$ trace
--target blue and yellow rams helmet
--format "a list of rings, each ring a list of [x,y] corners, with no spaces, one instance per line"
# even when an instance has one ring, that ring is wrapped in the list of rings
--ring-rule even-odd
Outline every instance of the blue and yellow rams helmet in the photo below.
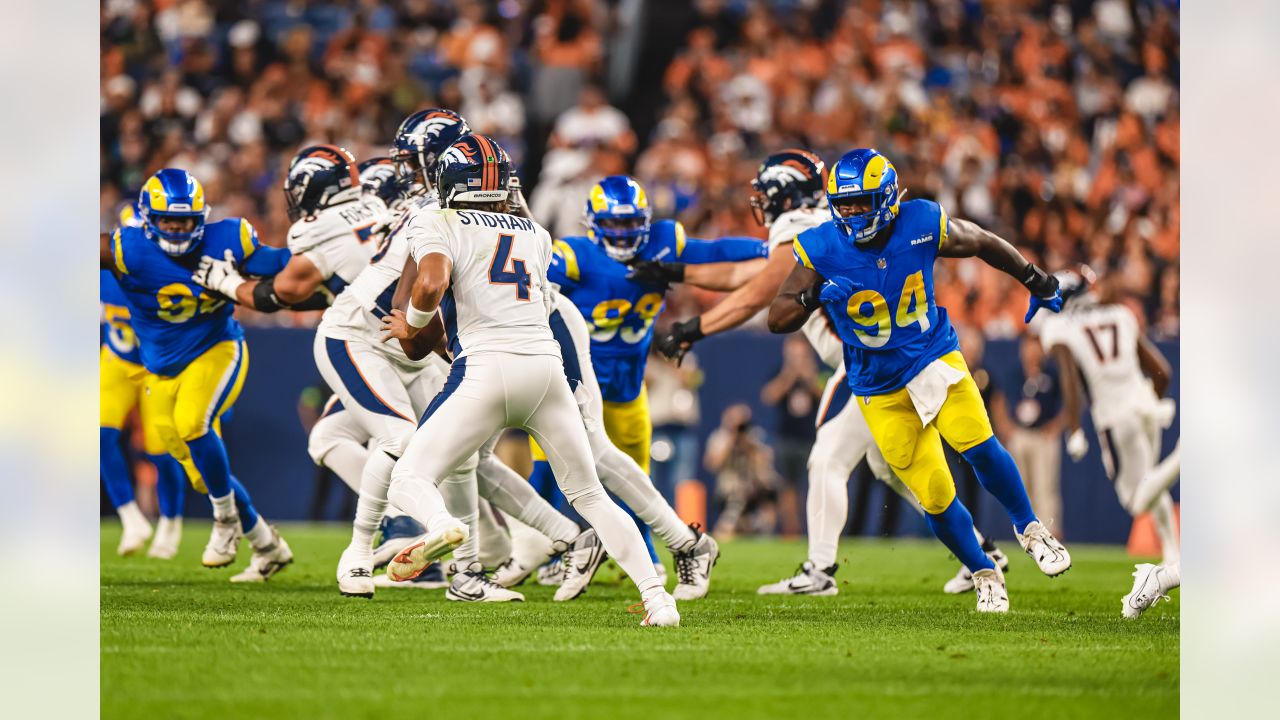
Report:
[[[648,241],[652,219],[652,212],[645,191],[635,179],[624,175],[615,175],[604,178],[591,189],[586,206],[585,215],[590,239],[601,246],[612,259],[625,263],[635,257]]]
[[[886,157],[873,149],[855,149],[842,156],[829,173],[826,192],[832,216],[837,228],[858,243],[868,242],[880,231],[890,226],[898,214],[900,197],[896,170]]]
[[[203,186],[186,170],[174,168],[164,168],[148,179],[139,193],[138,205],[146,236],[157,243],[165,253],[175,257],[181,256],[192,250],[202,240],[209,209],[205,201]],[[175,229],[174,223],[166,222],[167,230],[160,227],[163,221],[174,221],[186,229]]]
[[[434,182],[442,208],[456,207],[458,203],[501,203],[509,198],[508,189],[512,166],[509,156],[492,138],[478,134],[465,134],[441,153],[436,164],[437,171]]]
[[[403,120],[394,137],[389,154],[401,173],[406,191],[413,194],[429,189],[437,173],[437,161],[442,154],[461,137],[471,132],[465,120],[456,111],[440,108],[428,108],[414,113]]]

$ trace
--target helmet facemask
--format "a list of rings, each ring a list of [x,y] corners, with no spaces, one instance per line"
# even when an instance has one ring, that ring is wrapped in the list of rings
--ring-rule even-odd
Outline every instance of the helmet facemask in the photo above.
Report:
[[[867,192],[847,192],[828,196],[831,213],[837,228],[848,237],[852,237],[856,243],[866,243],[871,241],[878,233],[891,225],[897,214],[898,194],[896,182]]]
[[[627,262],[633,259],[648,239],[651,226],[651,211],[625,215],[610,215],[598,214],[587,219],[594,239],[600,244],[610,258],[619,262]]]
[[[191,251],[202,240],[209,208],[197,212],[183,211],[174,209],[164,212],[151,210],[143,206],[142,211],[144,231],[148,238],[156,242],[165,253],[173,257],[180,257]],[[161,224],[169,225],[168,220],[190,221],[189,230],[162,229]]]

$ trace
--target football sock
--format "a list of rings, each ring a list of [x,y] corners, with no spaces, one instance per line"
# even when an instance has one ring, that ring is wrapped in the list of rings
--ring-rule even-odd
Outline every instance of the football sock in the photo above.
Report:
[[[182,515],[187,479],[186,474],[178,461],[168,454],[149,454],[147,457],[157,470],[156,490],[160,514],[162,518],[174,518]]]
[[[222,440],[216,433],[210,432],[186,443],[191,455],[191,459],[199,472],[208,491],[210,497],[223,497],[231,491],[229,460]]]
[[[229,480],[238,508],[241,525],[244,532],[248,533],[258,524],[259,516],[246,489],[236,477],[230,475]]]
[[[554,541],[570,543],[581,531],[578,525],[561,513],[557,512],[538,492],[532,484],[525,480],[493,454],[482,454],[477,469],[477,481],[480,495],[509,517],[519,520]]]
[[[993,568],[994,564],[984,552],[975,535],[971,515],[957,496],[944,511],[936,515],[926,513],[925,518],[932,532],[971,572]]]
[[[244,529],[246,538],[255,551],[260,551],[270,546],[274,540],[270,527],[264,519],[255,515],[255,523],[251,526]]]
[[[1004,506],[1018,533],[1022,533],[1027,525],[1037,520],[1018,469],[1013,458],[994,435],[982,443],[961,454],[971,464],[982,486]],[[968,522],[972,531],[972,519]]]
[[[382,451],[375,451],[367,454],[367,458],[361,473],[358,498],[353,526],[351,546],[363,550],[371,550],[374,536],[388,510],[388,490],[396,459]]]
[[[454,473],[447,476],[440,482],[439,489],[449,514],[466,525],[469,531],[466,540],[453,550],[453,559],[458,567],[465,567],[473,562],[478,562],[479,550],[476,526],[478,518],[478,497],[476,480],[474,470],[463,473]]]
[[[632,520],[636,525],[648,555],[653,563],[659,563],[660,561],[652,540],[652,535],[649,528],[635,513],[626,503],[619,500],[618,504]]]
[[[573,506],[595,530],[606,551],[628,575],[637,586],[644,599],[646,590],[652,588],[662,589],[653,562],[646,551],[635,523],[619,506],[610,499],[602,486],[598,484],[573,498]]]
[[[817,568],[826,568],[836,563],[839,537],[847,521],[848,515],[848,480],[853,471],[838,453],[824,451],[821,437],[814,447],[818,451],[810,453],[809,480],[809,490],[806,502],[806,512],[808,547],[808,558]]]
[[[121,430],[116,428],[100,427],[100,474],[107,494],[113,506],[118,509],[123,505],[134,501],[134,492],[127,464],[121,443]]]
[[[1160,496],[1151,510],[1152,518],[1161,544],[1164,564],[1176,564],[1180,562],[1180,545],[1178,525],[1173,501],[1171,495],[1166,492]]]
[[[116,508],[118,514],[121,519],[122,525],[125,528],[146,526],[149,527],[149,523],[145,516],[137,505],[135,501],[131,500]]]
[[[620,499],[622,506],[640,521],[641,534],[654,561],[659,562],[653,544],[650,529],[674,552],[680,552],[690,549],[697,541],[697,536],[690,527],[683,522],[658,491],[644,471],[632,458],[610,444],[598,455],[596,467],[601,482],[608,491]]]
[[[236,516],[235,498],[233,493],[229,491],[224,496],[215,496],[211,492],[209,496],[213,509],[213,513],[215,520],[222,520]]]
[[[393,477],[388,493],[388,499],[391,504],[423,525],[427,532],[437,531],[446,523],[454,523],[458,522],[447,510],[440,490],[433,481],[411,474],[406,474],[398,479]]]
[[[1180,474],[1180,442],[1168,455],[1153,468],[1147,472],[1138,485],[1133,498],[1134,507],[1141,511],[1149,510],[1159,496],[1173,486]]]
[[[511,556],[512,550],[511,539],[505,527],[500,524],[490,503],[481,500],[478,506],[478,517],[476,525],[476,531],[480,562],[486,568],[491,569],[495,568],[504,562]]]

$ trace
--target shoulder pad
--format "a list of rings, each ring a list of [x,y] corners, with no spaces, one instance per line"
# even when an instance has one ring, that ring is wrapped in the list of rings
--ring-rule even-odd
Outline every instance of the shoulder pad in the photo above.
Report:
[[[780,245],[792,241],[801,233],[809,229],[820,226],[831,220],[830,215],[815,208],[803,208],[782,213],[770,226],[768,243],[771,250]]]

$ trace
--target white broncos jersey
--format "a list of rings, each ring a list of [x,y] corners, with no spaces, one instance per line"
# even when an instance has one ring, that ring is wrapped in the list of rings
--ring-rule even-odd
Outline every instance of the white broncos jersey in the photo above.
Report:
[[[448,333],[450,354],[456,359],[483,352],[499,352],[524,355],[561,355],[547,320],[552,297],[548,291],[547,275],[553,244],[547,231],[531,220],[507,214],[473,210],[445,209],[417,212],[408,221],[405,231],[415,263],[433,252],[447,256],[453,264],[450,286],[439,306]]]
[[[354,195],[350,200],[329,206],[310,218],[300,219],[291,226],[287,238],[287,245],[292,254],[306,257],[321,273],[325,289],[330,293],[330,303],[368,266],[372,251],[371,232],[377,223],[382,221],[387,212],[385,204],[378,197]]]
[[[1058,314],[1044,314],[1039,325],[1040,341],[1047,352],[1057,345],[1063,345],[1069,350],[1082,374],[1095,426],[1101,431],[1112,427],[1128,417],[1151,415],[1157,407],[1157,398],[1150,382],[1142,372],[1138,358],[1139,327],[1137,319],[1127,307],[1115,304],[1072,306]]]
[[[789,244],[801,233],[809,229],[820,225],[830,219],[829,212],[820,208],[801,208],[786,212],[776,218],[769,228],[769,245],[771,253],[780,246]],[[843,345],[830,321],[827,317],[825,307],[814,312],[802,327],[803,332],[823,362],[833,369],[839,367],[843,360]],[[793,252],[789,246],[782,250],[788,253]]]
[[[332,306],[325,311],[318,330],[327,337],[365,343],[385,352],[400,363],[413,367],[424,367],[430,360],[412,361],[407,358],[396,341],[382,342],[382,318],[390,314],[393,307],[392,300],[396,292],[409,251],[409,245],[404,229],[410,216],[415,213],[439,207],[434,192],[411,199],[395,223],[378,240],[372,256],[366,255],[362,270],[351,285],[337,297]]]

